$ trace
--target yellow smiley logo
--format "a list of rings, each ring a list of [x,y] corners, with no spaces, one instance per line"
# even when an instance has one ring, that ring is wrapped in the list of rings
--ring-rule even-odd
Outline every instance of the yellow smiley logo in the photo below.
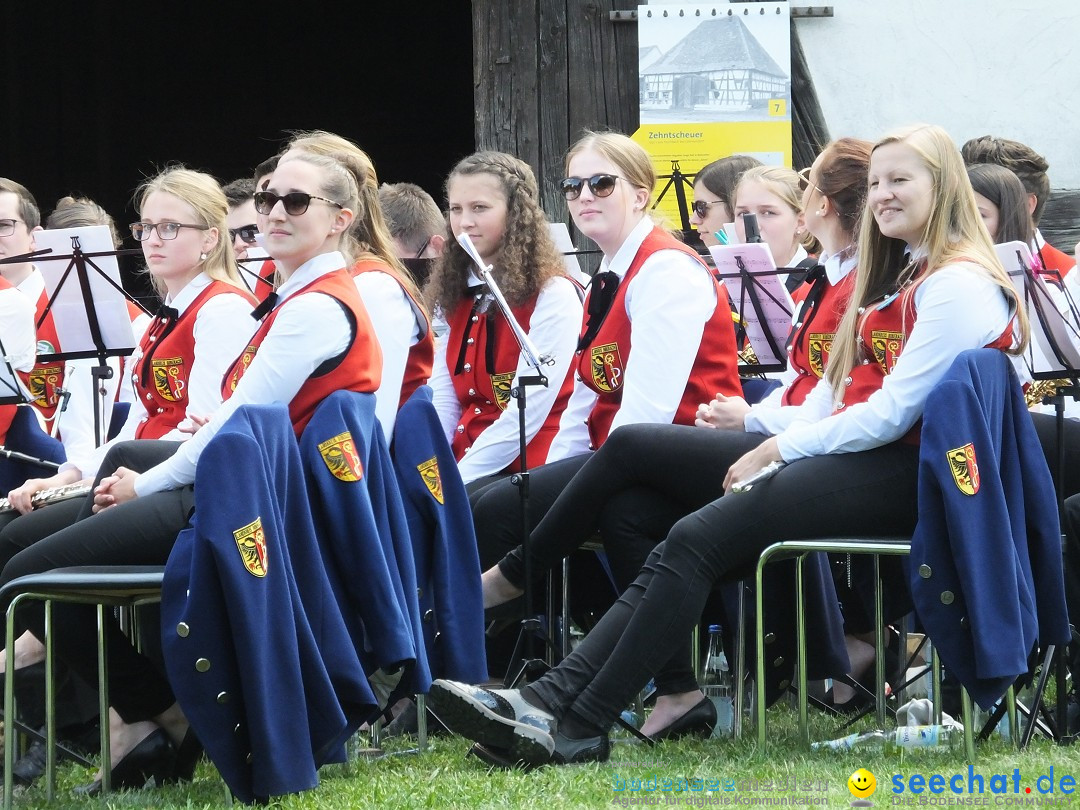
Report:
[[[848,782],[848,788],[852,795],[859,799],[863,799],[871,797],[876,789],[876,780],[873,774],[865,768],[861,768],[850,775]]]

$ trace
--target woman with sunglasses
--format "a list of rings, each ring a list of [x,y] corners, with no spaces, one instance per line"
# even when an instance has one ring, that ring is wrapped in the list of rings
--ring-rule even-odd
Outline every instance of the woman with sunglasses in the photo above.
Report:
[[[720,392],[733,396],[740,393],[733,325],[726,295],[696,254],[654,223],[649,214],[656,177],[652,162],[645,150],[623,134],[608,132],[588,134],[571,147],[566,158],[567,177],[560,185],[577,228],[600,247],[605,257],[590,287],[586,318],[573,362],[577,383],[544,467],[533,471],[530,487],[530,514],[534,526],[575,474],[616,428],[634,423],[692,425],[698,404]],[[518,491],[508,482],[500,482],[474,495],[473,508],[482,566],[500,563],[483,574],[486,607],[504,602],[523,592],[524,569],[515,504]]]
[[[554,364],[543,369],[551,384],[528,389],[525,416],[526,457],[530,466],[543,465],[573,385],[569,372],[581,319],[580,289],[566,274],[563,262],[551,239],[547,220],[539,205],[539,191],[533,172],[523,160],[501,152],[478,152],[463,159],[452,169],[445,182],[448,210],[446,246],[426,285],[426,293],[449,328],[438,348],[431,380],[433,400],[444,430],[458,460],[462,477],[470,492],[518,469],[519,445],[518,401],[509,395],[515,380],[535,374],[523,359],[518,342],[470,258],[456,239],[466,233],[484,262],[492,267],[492,274],[520,324],[540,354],[554,357]]]
[[[981,223],[958,150],[940,127],[919,126],[880,140],[871,152],[867,204],[859,235],[860,257],[852,300],[838,329],[826,376],[800,407],[805,418],[746,454],[726,471],[725,490],[776,460],[789,462],[771,478],[738,495],[726,495],[679,521],[652,553],[635,582],[565,661],[524,690],[489,693],[468,685],[436,680],[430,695],[431,707],[449,727],[504,753],[507,760],[537,764],[606,760],[609,752],[607,730],[635,693],[670,659],[697,622],[712,587],[750,568],[769,544],[787,539],[911,533],[917,520],[916,496],[919,461],[916,426],[930,390],[961,351],[988,346],[1012,351],[1014,318],[1018,324],[1019,348],[1027,341],[1027,321]],[[901,332],[897,355],[877,359],[870,344],[872,331]]]
[[[282,157],[298,152],[329,156],[341,163],[353,176],[359,190],[360,203],[347,234],[348,250],[354,260],[350,271],[371,320],[383,357],[382,382],[376,394],[376,414],[389,444],[398,408],[431,376],[434,354],[434,346],[430,320],[420,292],[410,272],[396,256],[392,239],[378,200],[378,179],[371,158],[356,144],[338,135],[323,131],[294,134]]]
[[[700,170],[694,177],[694,199],[690,222],[698,231],[703,243],[707,246],[720,244],[714,233],[722,231],[724,224],[734,223],[733,202],[735,189],[743,173],[752,168],[763,165],[758,159],[745,155],[733,155],[712,162]]]
[[[159,463],[140,474],[122,465],[98,485],[95,496],[96,514],[50,536],[15,556],[4,569],[2,580],[67,565],[94,564],[164,565],[180,530],[187,524],[194,506],[193,487],[196,464],[204,447],[241,404],[287,402],[295,431],[299,434],[320,402],[334,390],[374,393],[381,377],[381,355],[366,312],[348,270],[349,262],[341,251],[361,200],[352,174],[332,158],[297,152],[281,160],[265,191],[256,194],[256,207],[265,220],[266,242],[284,282],[261,308],[262,321],[242,354],[232,364],[220,391],[226,401],[198,432],[183,444],[157,443]],[[199,749],[168,684],[154,665],[127,643],[118,626],[110,622],[110,699],[119,716],[111,738],[114,785],[140,786],[149,776],[191,778]],[[96,661],[95,610],[73,605],[57,606],[56,643],[66,664],[92,680]],[[41,616],[27,617],[30,631],[41,638]],[[107,469],[130,445],[116,447],[103,464]],[[218,250],[229,251],[228,245],[219,239]],[[97,793],[99,782],[88,789]]]
[[[744,430],[743,420],[750,408],[741,397],[718,395],[709,406],[698,407],[696,424],[725,430],[702,430],[680,425],[629,425],[617,432],[586,462],[530,536],[531,567],[536,573],[550,569],[599,531],[619,590],[628,588],[653,548],[679,519],[723,495],[722,476],[702,474],[702,470],[726,468],[793,419],[799,409],[780,405],[799,405],[821,377],[828,350],[851,291],[855,261],[855,233],[865,200],[870,143],[842,138],[826,147],[814,164],[803,199],[814,235],[823,242],[825,268],[795,294],[800,303],[790,339],[788,384],[772,399],[755,406]],[[716,720],[712,704],[702,698],[690,668],[689,636],[686,644],[655,677],[658,698],[641,731],[658,739],[693,733],[708,734]]]

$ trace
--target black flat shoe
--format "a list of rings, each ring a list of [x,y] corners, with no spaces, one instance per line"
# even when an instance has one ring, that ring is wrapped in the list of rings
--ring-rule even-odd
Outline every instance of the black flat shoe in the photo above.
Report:
[[[717,722],[716,707],[708,697],[704,698],[667,726],[652,734],[651,738],[656,741],[670,739],[676,739],[688,736],[696,736],[702,738],[708,738],[712,733]]]
[[[176,752],[172,777],[173,781],[189,782],[193,780],[195,770],[203,755],[203,748],[190,725]]]
[[[160,786],[174,773],[176,756],[176,751],[166,732],[159,728],[144,739],[116,763],[112,766],[111,777],[112,790],[142,788],[149,778],[153,778],[156,785]],[[101,794],[102,781],[98,779],[91,783],[75,788],[76,793],[87,796],[97,796]]]

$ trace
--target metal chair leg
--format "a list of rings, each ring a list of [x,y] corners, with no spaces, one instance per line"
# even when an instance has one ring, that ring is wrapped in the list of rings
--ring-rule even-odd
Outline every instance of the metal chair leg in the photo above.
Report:
[[[44,603],[45,664],[46,771],[47,801],[52,802],[55,798],[56,744],[55,690],[55,664],[53,639],[52,608],[52,601],[47,599]]]
[[[428,742],[427,712],[426,707],[426,694],[418,694],[415,701],[417,710],[418,744],[420,751],[426,751]]]
[[[806,640],[805,603],[803,568],[806,554],[796,557],[796,620],[797,654],[795,664],[797,670],[798,710],[800,740],[807,749],[810,743],[809,736],[807,702]]]
[[[880,574],[880,556],[875,553],[872,557],[873,565],[875,630],[875,703],[877,723],[879,728],[885,728],[885,679],[884,636],[883,631],[884,621],[882,584]]]
[[[1005,697],[1006,702],[1010,736],[1014,749],[1019,750],[1021,741],[1021,733],[1018,721],[1016,694],[1016,690],[1015,685],[1009,687]]]
[[[974,720],[973,717],[972,702],[967,690],[961,687],[962,716],[962,720],[964,728],[964,746],[966,758],[969,764],[974,764],[975,760],[974,734],[973,727]]]
[[[99,715],[101,754],[101,772],[102,796],[110,793],[112,778],[112,766],[110,754],[110,725],[107,670],[107,650],[105,644],[105,606],[99,602],[96,607],[97,614]]]
[[[733,707],[733,738],[740,739],[742,731],[746,683],[746,664],[745,603],[745,585],[742,581],[738,584],[737,611],[737,616],[735,632],[736,657],[735,666],[735,689]]]
[[[764,566],[767,560],[765,553],[758,560],[755,580],[756,592],[755,596],[756,612],[755,622],[756,630],[755,642],[756,668],[756,695],[757,735],[759,747],[764,749],[766,741],[765,698],[765,667],[763,638],[764,634],[763,617],[763,576]]]
[[[14,667],[6,664],[4,683],[4,707],[5,729],[4,752],[4,810],[11,810],[13,798],[13,774],[16,737],[13,720],[15,716],[14,689]],[[21,600],[17,596],[9,606],[6,613],[5,651],[8,664],[14,660],[14,618],[17,606]]]

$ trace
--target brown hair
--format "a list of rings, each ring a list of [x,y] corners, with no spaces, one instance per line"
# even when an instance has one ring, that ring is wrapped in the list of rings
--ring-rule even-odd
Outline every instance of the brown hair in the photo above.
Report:
[[[440,234],[446,229],[446,222],[438,206],[429,194],[417,185],[410,183],[401,183],[391,184],[383,183],[378,190],[379,201],[391,235],[415,254],[425,248],[433,235]]]
[[[734,191],[743,173],[748,170],[762,165],[761,161],[748,155],[733,155],[711,162],[704,167],[694,176],[694,183],[701,183],[725,205],[730,213],[733,209]]]
[[[507,210],[503,239],[494,273],[508,303],[515,306],[525,303],[537,294],[548,280],[565,272],[562,259],[551,238],[547,219],[539,204],[538,186],[531,168],[523,161],[506,153],[487,151],[476,153],[460,161],[449,174],[446,183],[447,190],[452,179],[458,176],[485,174],[492,176],[499,184],[506,200]],[[466,295],[472,262],[447,225],[447,247],[437,262],[425,288],[426,296],[448,316]]]
[[[997,233],[991,236],[996,243],[1020,241],[1030,246],[1034,239],[1034,229],[1027,205],[1027,192],[1013,171],[996,164],[987,163],[968,166],[968,173],[974,192],[984,197],[997,207],[999,216]]]
[[[99,204],[88,198],[67,196],[58,200],[54,209],[46,219],[45,224],[46,229],[58,229],[85,226],[104,225],[108,227],[114,247],[119,248],[121,241],[113,219]]]
[[[7,192],[14,193],[18,198],[19,215],[29,231],[41,224],[40,210],[33,196],[26,187],[8,178],[0,177],[0,192]]]
[[[1017,141],[986,135],[967,141],[960,150],[967,165],[986,163],[996,164],[1011,170],[1019,179],[1028,193],[1036,195],[1036,204],[1032,214],[1033,223],[1038,226],[1045,204],[1050,196],[1050,182],[1046,172],[1050,164],[1029,146]]]
[[[868,141],[852,138],[840,138],[826,146],[822,153],[815,184],[822,195],[828,198],[836,212],[846,233],[855,234],[866,202],[869,160],[873,144]]]

